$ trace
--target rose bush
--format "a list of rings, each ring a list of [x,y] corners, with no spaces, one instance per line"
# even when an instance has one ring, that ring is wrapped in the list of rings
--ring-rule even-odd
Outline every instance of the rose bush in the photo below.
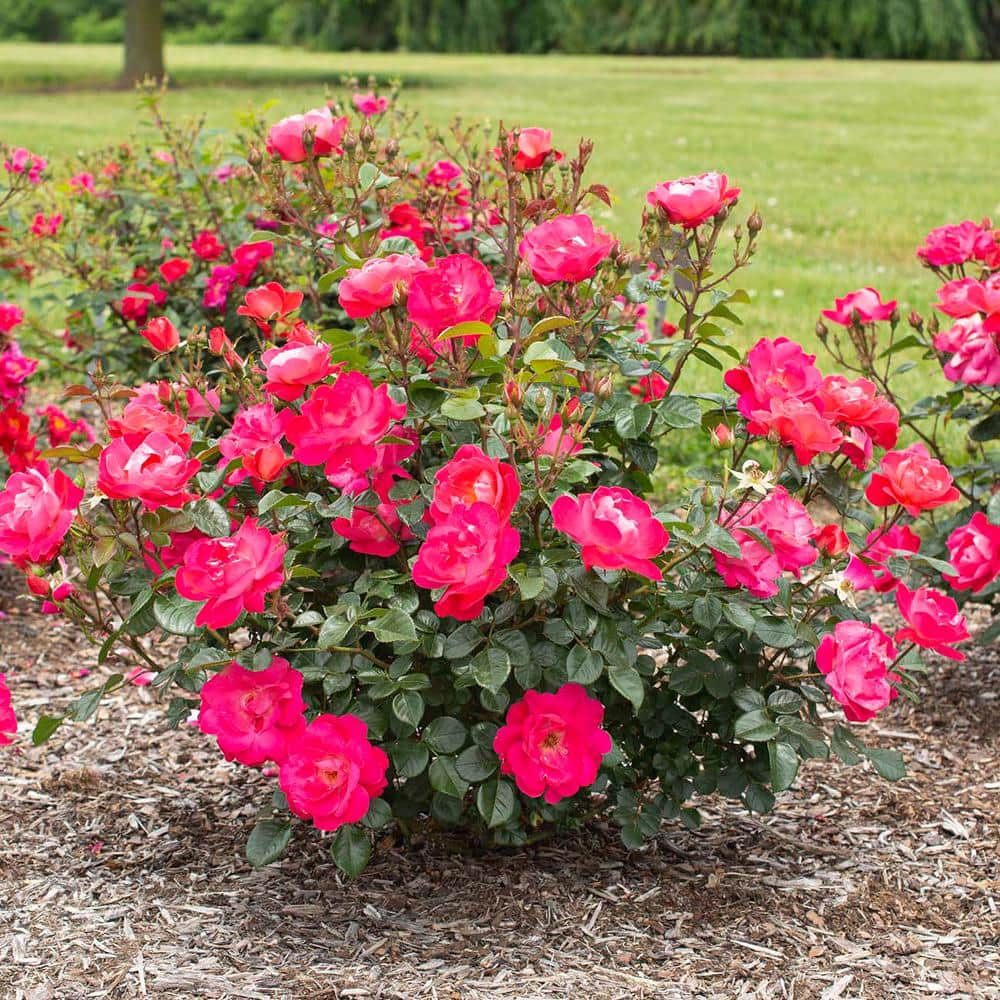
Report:
[[[699,824],[698,799],[716,792],[766,812],[806,759],[868,760],[884,778],[903,775],[899,753],[867,746],[855,728],[913,688],[920,647],[959,656],[966,624],[954,601],[934,588],[942,572],[989,590],[967,550],[997,554],[990,521],[970,520],[950,562],[922,554],[912,528],[958,504],[960,485],[923,444],[897,448],[901,417],[884,380],[823,372],[800,344],[761,338],[744,357],[726,338],[748,298],[733,280],[757,250],[763,219],[739,212],[740,191],[720,172],[651,183],[638,244],[628,249],[593,223],[609,192],[585,179],[591,144],[558,151],[547,129],[501,130],[497,141],[463,127],[421,146],[392,102],[371,94],[263,127],[240,166],[191,133],[160,123],[173,145],[147,158],[130,150],[70,185],[79,205],[70,225],[102,224],[73,295],[90,376],[68,393],[101,415],[98,446],[52,448],[0,492],[0,550],[26,574],[28,588],[99,644],[99,662],[126,646],[149,672],[174,726],[192,719],[230,761],[276,769],[277,785],[247,846],[254,864],[280,857],[296,818],[335,833],[331,852],[345,872],[359,872],[371,851],[370,831],[392,822],[404,833],[431,823],[465,829],[491,842],[518,845],[602,811],[612,817],[629,847],[655,835],[664,819]],[[686,496],[663,496],[659,448],[676,435],[701,435],[714,456]],[[86,719],[125,677],[114,673],[62,715],[41,716],[32,737],[42,743],[67,719]],[[867,289],[832,312],[864,337],[890,307]],[[897,589],[905,624],[894,636],[869,622],[858,598]],[[72,242],[45,244],[36,264],[64,274],[81,270]],[[718,392],[685,391],[692,358],[720,372]],[[72,480],[48,462],[85,465],[96,458],[96,475]],[[254,242],[246,214],[267,236]]]

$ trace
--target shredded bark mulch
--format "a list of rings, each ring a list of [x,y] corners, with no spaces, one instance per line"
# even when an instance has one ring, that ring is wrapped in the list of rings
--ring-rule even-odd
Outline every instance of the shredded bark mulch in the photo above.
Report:
[[[283,863],[255,872],[244,859],[243,844],[275,781],[223,760],[212,742],[188,726],[172,732],[151,690],[132,686],[110,697],[93,722],[65,726],[42,748],[32,748],[26,732],[0,758],[0,996],[28,1000],[144,997],[495,1000],[610,998],[1000,998],[1000,664],[996,650],[971,650],[968,662],[933,666],[921,705],[894,704],[870,729],[871,740],[904,751],[910,775],[893,785],[860,767],[811,763],[768,818],[752,818],[729,804],[708,800],[702,830],[667,829],[648,850],[630,855],[603,826],[515,854],[439,842],[407,847],[385,837],[366,873],[352,883],[339,874],[314,831],[297,834]],[[9,595],[0,597],[0,661],[23,719],[65,704],[107,672],[65,622],[36,614]],[[84,681],[73,674],[86,666],[95,671]]]

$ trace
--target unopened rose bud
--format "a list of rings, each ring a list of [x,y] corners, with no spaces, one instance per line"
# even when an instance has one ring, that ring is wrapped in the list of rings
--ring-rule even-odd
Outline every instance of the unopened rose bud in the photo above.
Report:
[[[820,320],[816,322],[815,333],[820,340],[825,340],[827,337],[829,332],[827,326]]]
[[[719,449],[723,449],[731,447],[735,438],[733,431],[726,423],[719,423],[710,433],[710,437],[713,447]]]
[[[257,168],[263,163],[263,156],[259,148],[255,146],[251,146],[247,154],[247,161],[251,167]]]
[[[362,127],[360,131],[360,141],[363,147],[367,148],[375,141],[376,133],[370,124],[366,122]]]
[[[826,556],[833,558],[847,552],[850,546],[850,540],[842,528],[835,524],[827,524],[819,531],[815,538],[818,550]]]
[[[394,138],[390,138],[384,146],[386,159],[391,161],[398,155],[400,147],[398,141]]]
[[[523,401],[524,395],[522,386],[518,383],[513,381],[509,381],[504,386],[503,392],[507,402],[515,406],[520,405]]]
[[[352,152],[357,148],[359,140],[357,134],[348,131],[340,142],[345,151]]]
[[[614,392],[614,382],[610,375],[604,375],[598,379],[594,388],[594,395],[599,399],[605,400],[611,397]]]
[[[755,207],[747,220],[747,228],[750,234],[754,236],[762,230],[765,221]]]
[[[30,592],[34,595],[43,597],[48,596],[50,588],[48,581],[43,577],[29,572],[26,575],[26,584]]]
[[[930,334],[936,334],[939,330],[939,322],[936,314],[932,313],[927,320],[927,329]]]
[[[915,310],[911,310],[908,316],[908,322],[911,327],[919,331],[923,326],[923,317]]]
[[[891,313],[889,319],[891,325],[895,326],[899,323],[901,315],[897,307]]]

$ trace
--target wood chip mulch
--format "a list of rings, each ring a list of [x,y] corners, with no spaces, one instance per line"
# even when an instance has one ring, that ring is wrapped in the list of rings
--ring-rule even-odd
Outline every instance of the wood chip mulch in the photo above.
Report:
[[[243,858],[243,843],[274,781],[224,761],[210,741],[188,726],[171,733],[151,690],[132,686],[112,697],[91,723],[66,726],[43,748],[32,748],[25,733],[0,758],[0,997],[16,1000],[76,1000],[84,998],[398,998],[402,1000],[537,1000],[552,998],[818,998],[1000,998],[1000,663],[996,650],[975,650],[966,663],[934,665],[921,706],[894,704],[869,735],[907,755],[910,774],[896,785],[842,765],[810,763],[770,817],[752,818],[729,804],[708,800],[702,830],[667,829],[650,849],[631,855],[602,827],[518,853],[488,852],[439,843],[405,847],[386,837],[366,874],[349,884],[324,854],[322,838],[303,829],[281,864],[255,872]],[[23,719],[66,703],[114,666],[99,667],[85,680],[72,675],[95,661],[64,622],[37,614],[9,597],[0,599],[0,661]]]

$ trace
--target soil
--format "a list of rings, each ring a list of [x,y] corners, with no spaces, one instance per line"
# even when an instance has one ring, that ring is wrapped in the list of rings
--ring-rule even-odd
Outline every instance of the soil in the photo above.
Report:
[[[280,864],[254,871],[243,857],[243,845],[274,780],[224,761],[211,741],[190,727],[170,731],[155,692],[132,684],[109,698],[91,723],[66,725],[44,747],[32,748],[26,732],[0,758],[0,996],[20,1000],[76,1000],[80,998],[382,998],[450,1000],[600,998],[1000,998],[1000,663],[996,649],[971,648],[967,662],[933,664],[922,704],[895,704],[868,728],[871,741],[904,751],[909,776],[892,785],[861,766],[809,763],[773,814],[760,820],[716,799],[705,803],[702,829],[667,828],[647,850],[629,854],[605,826],[514,854],[436,843],[405,847],[386,836],[364,875],[349,883],[329,860],[321,836],[303,828]],[[69,624],[31,611],[8,576],[0,632],[0,661],[25,727],[115,669],[114,661],[100,667]]]

